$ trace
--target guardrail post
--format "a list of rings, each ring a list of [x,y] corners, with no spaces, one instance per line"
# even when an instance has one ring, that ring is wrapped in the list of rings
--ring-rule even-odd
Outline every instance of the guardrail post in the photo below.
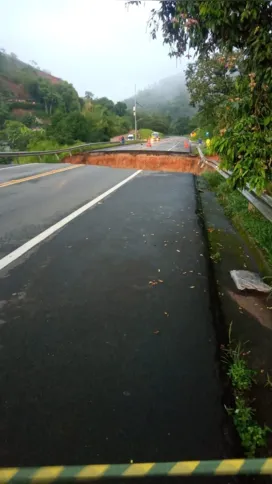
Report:
[[[37,157],[39,158],[39,162],[42,162],[42,159],[40,155]]]
[[[59,157],[57,153],[55,153],[55,156],[58,161],[59,161]]]

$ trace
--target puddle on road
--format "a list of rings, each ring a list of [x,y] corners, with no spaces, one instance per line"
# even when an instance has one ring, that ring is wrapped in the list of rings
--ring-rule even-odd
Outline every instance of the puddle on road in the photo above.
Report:
[[[127,168],[147,170],[161,171],[180,172],[191,173],[199,176],[203,171],[207,170],[207,167],[201,163],[200,157],[182,155],[134,153],[87,153],[83,153],[62,159],[64,163],[80,164],[104,166],[115,168]]]

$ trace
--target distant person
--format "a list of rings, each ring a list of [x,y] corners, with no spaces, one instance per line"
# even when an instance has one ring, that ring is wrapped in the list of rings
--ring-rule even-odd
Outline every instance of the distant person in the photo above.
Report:
[[[121,138],[121,144],[125,144],[125,139],[123,135]]]

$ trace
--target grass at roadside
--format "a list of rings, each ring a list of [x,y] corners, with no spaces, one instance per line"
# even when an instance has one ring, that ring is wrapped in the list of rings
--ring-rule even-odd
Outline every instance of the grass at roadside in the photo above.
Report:
[[[245,346],[240,343],[235,343],[232,339],[232,323],[229,328],[229,341],[227,347],[221,347],[223,355],[222,360],[226,366],[227,370],[227,374],[231,381],[234,393],[235,400],[235,408],[227,408],[228,413],[232,416],[235,426],[240,437],[243,448],[247,457],[254,457],[258,448],[266,446],[266,439],[267,435],[270,430],[267,426],[260,426],[255,418],[255,410],[252,408],[249,394],[257,372],[249,368],[246,358],[250,352],[245,349]]]
[[[240,192],[231,188],[226,180],[225,180],[216,172],[205,172],[203,175],[209,186],[216,194],[220,203],[224,208],[226,214],[239,229],[244,231],[255,243],[260,248],[269,264],[272,266],[272,224],[261,215],[243,196]]]

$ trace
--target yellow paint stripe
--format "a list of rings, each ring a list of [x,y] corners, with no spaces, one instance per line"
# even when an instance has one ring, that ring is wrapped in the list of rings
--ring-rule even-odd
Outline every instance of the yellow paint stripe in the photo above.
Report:
[[[222,460],[218,466],[215,470],[215,475],[233,475],[239,471],[244,463],[245,463],[245,459],[233,459],[229,460]]]
[[[272,474],[272,458],[267,458],[266,462],[263,465],[260,471],[260,474]]]
[[[140,464],[132,464],[124,471],[122,475],[126,477],[131,476],[145,476],[150,470],[154,465],[156,463],[144,463]]]
[[[0,482],[1,484],[5,484],[9,482],[12,478],[19,470],[18,468],[3,468],[5,469],[0,469]]]
[[[40,178],[58,173],[67,171],[78,168],[83,166],[85,165],[73,165],[73,166],[57,169],[46,172],[39,174],[19,179],[9,180],[11,181],[5,182],[0,184],[0,188],[1,188],[21,183]]]
[[[90,466],[85,466],[75,477],[77,478],[75,479],[93,478],[100,477],[104,474],[109,467],[109,465],[88,465]]]
[[[185,461],[183,462],[177,462],[168,473],[168,475],[181,475],[179,474],[185,475],[189,475],[193,473],[193,472],[196,468],[199,465],[200,461]]]
[[[49,483],[55,480],[60,474],[64,469],[64,466],[51,466],[53,467],[47,466],[49,467],[43,467],[39,468],[31,478],[31,482],[34,483],[42,480],[44,482]]]

